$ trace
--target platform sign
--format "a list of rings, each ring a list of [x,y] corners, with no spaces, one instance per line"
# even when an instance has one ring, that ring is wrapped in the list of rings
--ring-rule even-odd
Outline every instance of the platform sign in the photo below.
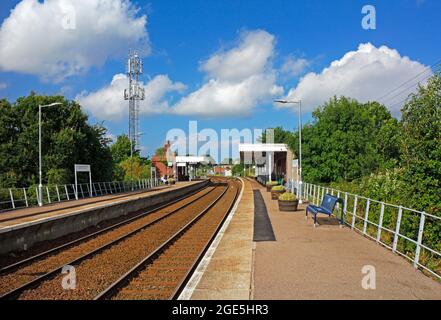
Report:
[[[78,192],[77,173],[80,172],[88,172],[89,174],[89,181],[90,185],[89,192],[91,198],[93,196],[92,189],[92,182],[91,171],[91,167],[90,165],[80,164],[76,164],[74,165],[75,175],[75,196],[77,201],[78,199]]]
[[[299,162],[298,159],[294,159],[293,161],[292,159],[292,166],[294,167],[298,167],[299,166]]]

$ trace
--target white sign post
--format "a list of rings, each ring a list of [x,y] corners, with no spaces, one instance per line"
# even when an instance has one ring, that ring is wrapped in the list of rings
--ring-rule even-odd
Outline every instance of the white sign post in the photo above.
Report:
[[[89,188],[90,197],[92,197],[93,196],[92,191],[92,183],[91,170],[91,166],[89,165],[80,164],[76,164],[74,165],[75,173],[75,196],[77,201],[78,199],[78,192],[77,173],[80,172],[88,172],[89,174],[90,190]]]

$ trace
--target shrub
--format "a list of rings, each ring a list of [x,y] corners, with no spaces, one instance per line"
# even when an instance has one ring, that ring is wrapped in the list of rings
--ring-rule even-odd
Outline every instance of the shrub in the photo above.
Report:
[[[291,192],[287,192],[279,196],[279,200],[286,201],[294,201],[296,200],[296,196],[292,193]]]
[[[279,185],[272,187],[272,189],[270,190],[275,191],[285,191],[285,187],[281,185]]]

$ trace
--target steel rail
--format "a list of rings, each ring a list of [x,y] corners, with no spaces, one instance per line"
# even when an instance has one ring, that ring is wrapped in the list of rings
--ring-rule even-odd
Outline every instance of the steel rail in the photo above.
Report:
[[[205,208],[196,216],[184,226],[169,238],[160,245],[152,252],[148,256],[143,259],[136,265],[123,275],[94,298],[94,300],[100,300],[109,299],[113,294],[113,293],[118,291],[118,288],[122,286],[138,273],[139,270],[143,268],[147,265],[152,263],[157,256],[178,239],[182,236],[181,235],[191,228],[192,225],[196,222],[210,210],[225,194],[228,191],[229,185],[222,193],[218,198]]]
[[[200,253],[195,259],[191,267],[187,272],[178,285],[172,294],[167,300],[176,300],[184,289],[191,277],[206,253],[215,239],[218,233],[224,224],[227,218],[230,213],[236,202],[241,188],[237,187],[234,198],[224,216],[212,234],[206,245]]]
[[[109,226],[105,228],[71,241],[56,247],[24,259],[1,268],[0,269],[0,275],[12,269],[15,269],[33,261],[71,246],[81,242],[87,240],[111,230],[122,226],[134,221],[165,208],[194,195],[202,190],[197,190],[187,195],[185,195],[176,199],[171,202],[159,206],[130,218]],[[214,187],[213,189],[197,198],[193,200],[195,201],[199,199],[214,190]],[[179,207],[179,209],[183,207]]]
[[[58,273],[62,271],[63,266],[77,264],[82,261],[93,256],[100,252],[105,250],[110,247],[126,239],[148,227],[161,221],[175,213],[192,204],[209,194],[217,188],[221,186],[214,188],[205,194],[182,206],[154,220],[139,227],[132,231],[113,240],[75,259],[63,264],[62,266],[57,267],[50,271],[8,292],[0,296],[0,300],[11,299],[19,295],[24,291],[28,289],[36,286],[43,281]]]

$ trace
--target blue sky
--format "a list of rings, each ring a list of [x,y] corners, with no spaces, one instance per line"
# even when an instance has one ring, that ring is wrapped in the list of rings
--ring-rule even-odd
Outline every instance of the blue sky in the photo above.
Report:
[[[52,30],[53,25],[42,17],[34,19],[43,27],[23,26],[28,20],[25,9],[17,10],[19,1],[1,0],[0,5],[0,20],[3,24],[0,30],[0,66],[0,96],[13,101],[33,90],[42,94],[64,93],[68,99],[77,99],[81,93],[92,122],[104,121],[113,137],[127,131],[128,114],[113,117],[110,112],[104,117],[96,106],[96,100],[110,84],[115,75],[124,73],[125,56],[129,48],[146,47],[150,52],[144,56],[144,74],[141,81],[146,84],[159,75],[169,78],[168,90],[141,114],[141,131],[145,133],[140,142],[148,155],[164,142],[167,131],[172,128],[187,129],[189,120],[197,120],[199,129],[210,128],[217,130],[224,128],[265,128],[280,125],[288,129],[297,128],[297,115],[294,109],[276,108],[271,101],[279,97],[302,99],[304,107],[303,121],[310,121],[312,109],[333,95],[346,94],[361,100],[376,99],[421,72],[440,59],[441,2],[436,0],[366,1],[343,0],[267,1],[256,0],[234,1],[192,0],[168,1],[130,1],[137,12],[123,12],[133,24],[125,31],[134,33],[133,38],[124,34],[114,38],[112,28],[118,28],[118,24],[111,24],[107,34],[94,38],[91,31],[58,48],[60,42],[56,36],[43,37],[31,45],[52,48],[46,58],[44,48],[38,49],[35,64],[43,61],[48,64],[69,63],[57,56],[57,52],[71,52],[69,60],[81,61],[81,71],[73,71],[67,76],[58,70],[48,77],[43,69],[28,62],[23,68],[15,59],[32,57],[34,51],[26,44],[18,44],[31,34],[33,40],[39,37],[38,30]],[[214,94],[208,84],[215,83],[221,88],[232,83],[239,88],[243,84],[254,86],[242,96],[238,95],[237,114],[233,115],[227,101],[211,104]],[[257,53],[267,52],[261,64],[245,66],[249,61],[231,66],[229,57],[238,55],[246,51],[247,45]],[[361,27],[362,7],[369,4],[376,8],[376,30],[366,30]],[[76,29],[71,32],[92,30],[96,19],[84,19],[80,11],[76,11]],[[396,116],[399,103],[413,88],[385,103]],[[11,10],[25,22],[18,28],[4,26],[11,14]],[[36,15],[50,14],[42,9],[54,1],[40,1]],[[231,74],[244,65],[246,76]],[[191,110],[192,106],[200,104],[211,111]],[[36,4],[37,0],[27,0],[29,7]],[[154,110],[165,102],[163,111]],[[16,40],[9,52],[6,46]],[[127,105],[121,102],[121,110],[127,110]],[[331,63],[337,60],[341,63],[332,67]],[[122,17],[121,25],[127,25]],[[106,37],[106,43],[99,44]]]

